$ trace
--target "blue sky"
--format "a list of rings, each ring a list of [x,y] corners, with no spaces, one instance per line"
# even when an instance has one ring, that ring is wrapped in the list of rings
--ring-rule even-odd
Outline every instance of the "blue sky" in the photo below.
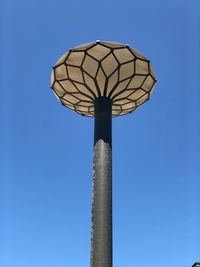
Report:
[[[93,129],[93,119],[82,117],[61,106],[50,89],[50,80],[51,68],[59,57],[69,49],[80,44],[97,40],[127,43],[141,52],[151,60],[158,80],[151,100],[132,114],[113,119],[113,187],[114,267],[141,267],[147,264],[151,267],[189,267],[196,261],[200,261],[200,186],[199,176],[200,139],[199,102],[200,96],[199,81],[200,42],[199,38],[200,1],[170,0],[166,1],[154,0],[95,1],[39,0],[3,0],[1,7],[1,62],[0,66],[1,78],[1,118],[1,141],[0,191],[1,195],[0,210],[0,267],[7,267],[82,267],[89,266],[90,238]]]

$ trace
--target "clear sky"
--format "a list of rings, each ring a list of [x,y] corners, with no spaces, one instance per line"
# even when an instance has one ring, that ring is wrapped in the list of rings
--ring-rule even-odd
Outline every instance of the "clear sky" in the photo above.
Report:
[[[50,89],[50,80],[51,68],[59,57],[69,49],[80,44],[96,40],[120,42],[134,47],[151,60],[158,81],[150,101],[131,114],[113,119],[113,185],[114,267],[143,267],[189,267],[196,261],[200,261],[200,163],[200,133],[199,106],[200,94],[199,85],[200,39],[199,35],[200,9],[200,1],[196,0],[125,0],[121,1],[99,0],[74,1],[62,0],[2,0],[1,5],[1,40],[0,45],[1,57],[0,70],[1,76],[0,83],[1,87],[0,98],[1,123],[0,142],[1,147],[0,186],[1,199],[0,216],[0,267],[89,267],[90,239],[93,139],[93,119],[81,116],[61,106]]]

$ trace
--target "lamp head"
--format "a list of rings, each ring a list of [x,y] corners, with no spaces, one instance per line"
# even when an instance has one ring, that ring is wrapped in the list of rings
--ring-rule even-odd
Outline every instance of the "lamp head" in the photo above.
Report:
[[[109,98],[112,104],[112,117],[124,115],[133,111],[148,100],[153,91],[153,88],[156,81],[154,72],[149,60],[142,55],[137,51],[129,46],[118,43],[97,41],[90,43],[84,44],[69,50],[58,60],[53,68],[51,78],[51,86],[56,96],[63,105],[82,115],[89,116],[94,116],[94,105],[97,98]]]

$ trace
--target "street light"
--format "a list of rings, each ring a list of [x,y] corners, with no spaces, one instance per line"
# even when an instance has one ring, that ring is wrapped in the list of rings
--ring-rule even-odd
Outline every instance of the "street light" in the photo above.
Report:
[[[192,267],[200,267],[200,263],[198,262],[197,262],[193,264]]]
[[[97,41],[89,43],[71,49],[58,60],[53,68],[51,79],[51,86],[54,92],[61,104],[78,113],[84,116],[95,117],[94,134],[94,149],[93,172],[92,216],[91,239],[91,267],[112,267],[112,117],[123,115],[130,113],[136,109],[148,100],[153,90],[154,85],[156,81],[154,73],[149,61],[137,51],[129,46],[118,43]]]

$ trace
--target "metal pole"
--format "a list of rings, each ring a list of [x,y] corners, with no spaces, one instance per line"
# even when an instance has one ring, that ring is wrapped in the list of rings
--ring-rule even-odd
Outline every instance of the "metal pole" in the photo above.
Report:
[[[91,239],[91,254],[90,267],[112,267],[112,104],[111,100],[105,97],[101,97],[96,100],[95,105],[95,120],[94,143],[93,175],[93,183],[92,206],[92,216]]]

